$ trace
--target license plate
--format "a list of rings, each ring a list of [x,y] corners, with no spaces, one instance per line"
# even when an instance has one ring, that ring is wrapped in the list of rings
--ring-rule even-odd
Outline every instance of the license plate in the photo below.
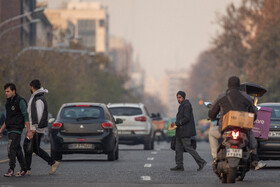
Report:
[[[161,136],[161,132],[156,132],[156,136]]]
[[[119,131],[119,134],[131,134],[131,131]]]
[[[280,132],[272,131],[269,132],[269,137],[280,137]]]
[[[90,149],[94,148],[93,144],[69,144],[68,147],[70,149]]]
[[[242,158],[242,149],[238,149],[228,148],[226,150],[226,157],[233,157]]]

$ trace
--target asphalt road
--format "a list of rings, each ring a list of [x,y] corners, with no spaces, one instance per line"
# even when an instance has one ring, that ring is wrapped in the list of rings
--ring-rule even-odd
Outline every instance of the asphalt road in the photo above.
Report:
[[[73,155],[64,155],[63,160],[57,172],[53,175],[48,174],[51,168],[42,159],[37,156],[33,156],[32,171],[32,175],[23,177],[12,177],[8,178],[1,176],[8,170],[8,165],[6,145],[0,144],[0,187],[29,186],[41,186],[39,187],[62,186],[68,187],[77,186],[81,187],[86,186],[125,186],[123,187],[146,186],[222,186],[227,185],[221,183],[212,170],[211,165],[211,160],[209,144],[205,142],[199,142],[197,151],[208,163],[202,171],[198,172],[196,170],[198,167],[192,157],[186,153],[184,155],[184,162],[185,172],[168,170],[175,165],[174,156],[174,151],[170,150],[168,143],[163,142],[159,144],[155,144],[155,150],[151,151],[143,151],[143,145],[134,146],[120,145],[120,157],[118,161],[108,162],[106,155],[85,155],[81,154]],[[238,182],[229,186],[235,185],[242,186],[280,186],[280,161],[266,161],[268,167],[264,169],[257,171],[252,170],[248,172],[243,182]],[[49,150],[49,145],[44,145],[45,150]],[[20,170],[17,164],[16,171]]]

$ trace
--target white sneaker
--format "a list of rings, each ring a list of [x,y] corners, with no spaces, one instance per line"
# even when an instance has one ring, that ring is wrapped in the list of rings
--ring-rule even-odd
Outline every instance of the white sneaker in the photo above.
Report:
[[[258,164],[255,168],[255,170],[258,170],[266,166],[267,164],[259,162],[258,163]]]
[[[60,164],[58,161],[54,161],[56,162],[51,166],[51,171],[48,173],[51,175],[55,173],[58,168]]]

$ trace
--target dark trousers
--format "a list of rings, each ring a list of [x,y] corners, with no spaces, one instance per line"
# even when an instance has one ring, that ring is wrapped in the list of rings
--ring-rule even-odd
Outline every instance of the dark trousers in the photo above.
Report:
[[[41,139],[43,135],[42,133],[35,133],[32,140],[25,138],[24,143],[25,160],[26,162],[27,170],[31,170],[32,156],[33,152],[43,159],[44,160],[50,165],[53,165],[55,162],[56,161],[52,159],[47,152],[43,150],[40,146]]]
[[[14,170],[16,162],[16,158],[17,158],[21,168],[21,170],[26,171],[25,159],[24,158],[21,146],[20,144],[21,140],[21,134],[16,133],[12,132],[13,133],[8,133],[8,153],[9,163],[10,169]]]
[[[176,165],[180,167],[183,167],[183,156],[184,150],[186,151],[195,159],[196,163],[200,166],[206,161],[200,157],[196,151],[191,145],[191,138],[180,138],[176,137],[175,157]]]

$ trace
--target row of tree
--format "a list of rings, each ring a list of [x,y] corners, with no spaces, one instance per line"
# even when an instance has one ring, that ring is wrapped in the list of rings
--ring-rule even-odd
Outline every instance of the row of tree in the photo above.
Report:
[[[41,82],[43,87],[49,90],[49,94],[46,95],[49,105],[49,111],[54,115],[56,115],[61,105],[62,104],[68,102],[96,102],[100,103],[119,102],[138,102],[139,99],[133,96],[129,90],[124,89],[124,80],[109,69],[109,60],[108,56],[98,54],[92,57],[92,56],[77,54],[46,51],[31,50],[21,53],[21,49],[16,46],[6,45],[5,47],[1,46],[0,65],[0,84],[3,90],[3,85],[8,82],[14,82],[17,87],[17,92],[22,96],[27,99],[30,97],[30,89],[29,84],[32,79],[39,79]],[[6,99],[3,91],[0,97],[0,103],[4,104]]]
[[[279,74],[280,68],[280,2],[272,0],[243,0],[239,7],[232,4],[228,6],[225,15],[218,17],[217,22],[220,26],[222,30],[214,39],[211,48],[201,54],[196,64],[193,65],[188,84],[188,91],[191,98],[196,101],[200,99],[212,101],[217,97],[219,93],[225,92],[228,78],[233,75],[239,76],[242,82],[253,82],[264,86],[269,91],[259,100],[262,102],[280,102],[280,78]],[[205,118],[205,108],[198,112],[204,111],[203,114]]]

